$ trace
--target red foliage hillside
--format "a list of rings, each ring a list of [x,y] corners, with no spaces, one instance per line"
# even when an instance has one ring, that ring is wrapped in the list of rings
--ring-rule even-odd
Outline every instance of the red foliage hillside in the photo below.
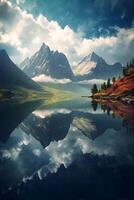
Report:
[[[128,94],[128,95],[131,94],[131,96],[133,91],[134,93],[134,75],[134,71],[132,72],[127,75],[116,81],[115,82],[111,87],[106,90],[106,93],[111,96],[111,95],[115,95]],[[129,92],[130,90],[130,94]],[[133,92],[133,96],[134,94]]]

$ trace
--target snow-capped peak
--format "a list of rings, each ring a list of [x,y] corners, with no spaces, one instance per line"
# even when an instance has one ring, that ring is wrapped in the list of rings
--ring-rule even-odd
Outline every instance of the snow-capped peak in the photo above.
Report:
[[[24,70],[24,71],[28,76],[32,77],[37,76],[43,74],[53,77],[53,78],[62,79],[64,78],[71,79],[73,78],[73,73],[71,69],[70,65],[65,55],[64,54],[57,51],[53,51],[44,43],[43,43],[39,50],[30,58],[29,62],[25,63]]]
[[[96,55],[97,56],[93,51],[92,53],[91,53],[87,56],[85,56],[79,64],[73,68],[73,71],[75,75],[85,75],[90,73],[92,71],[90,70],[96,67],[96,62],[91,59]]]

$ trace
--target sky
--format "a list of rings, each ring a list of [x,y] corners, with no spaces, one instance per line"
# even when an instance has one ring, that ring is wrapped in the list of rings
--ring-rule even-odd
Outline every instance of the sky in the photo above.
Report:
[[[5,49],[11,57],[15,63],[19,64],[24,59],[34,54],[40,47],[43,42],[47,44],[52,50],[57,50],[64,53],[67,57],[71,65],[75,65],[85,56],[94,51],[100,56],[101,56],[110,64],[117,62],[124,64],[134,56],[133,50],[134,51],[134,0],[59,0],[7,0],[0,0],[0,49]]]

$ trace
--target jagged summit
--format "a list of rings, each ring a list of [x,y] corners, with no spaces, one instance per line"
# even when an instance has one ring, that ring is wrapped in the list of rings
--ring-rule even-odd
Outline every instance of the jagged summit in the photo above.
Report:
[[[48,45],[47,45],[43,42],[41,46],[39,51],[50,51],[50,49]]]
[[[94,52],[95,51],[91,52],[86,56],[84,56],[91,59],[93,57],[100,57]]]
[[[41,48],[44,47],[45,48],[49,46],[47,45],[43,42],[41,46]]]
[[[70,65],[66,57],[63,53],[56,51],[52,51],[49,47],[49,46],[44,43],[43,43],[40,48],[31,58],[26,61],[26,60],[21,63],[21,67],[27,75],[31,77],[38,76],[42,74],[49,76],[53,78],[61,79],[65,78],[78,81],[81,80],[96,79],[104,79],[107,77],[111,77],[120,75],[122,71],[122,67],[120,63],[116,63],[112,65],[108,64],[107,63],[102,57],[98,55],[94,52],[91,52],[86,56],[75,66],[71,69]]]
[[[86,74],[89,74],[91,70],[92,69],[96,67],[96,62],[98,62],[99,58],[99,56],[93,52],[90,53],[81,60],[81,62],[79,62],[79,64],[73,68],[73,71],[76,76],[78,75],[82,76]]]
[[[99,56],[94,52],[92,52],[90,53],[81,60],[79,64],[81,64],[83,62],[90,62],[88,61],[98,62],[100,60],[105,60]]]
[[[94,52],[92,52],[91,57],[91,61],[97,61],[101,59],[102,61],[102,59],[105,60],[103,58],[99,56]]]
[[[73,73],[71,69],[70,65],[65,55],[64,54],[57,51],[53,51],[44,43],[43,43],[39,50],[26,62],[23,61],[21,64],[21,68],[23,68],[25,73],[29,76],[32,77],[44,74],[53,78],[62,79],[64,78],[71,79],[73,78]]]
[[[93,52],[91,53],[90,53],[81,60],[81,62],[79,62],[79,64],[74,67],[73,66],[73,71],[76,77],[80,77],[77,79],[81,80],[96,79],[94,78],[105,79],[107,77],[117,76],[117,75],[121,74],[122,70],[122,67],[120,63],[116,63],[113,65],[111,65],[107,64],[105,60],[94,52]]]

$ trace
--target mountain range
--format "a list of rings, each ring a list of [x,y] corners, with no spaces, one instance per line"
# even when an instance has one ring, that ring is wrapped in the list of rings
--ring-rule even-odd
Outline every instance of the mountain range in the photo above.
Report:
[[[113,118],[109,118],[109,116],[104,114],[105,113],[99,114],[94,114],[76,110],[68,112],[65,113],[60,111],[54,112],[53,110],[47,111],[49,113],[44,112],[44,117],[43,115],[43,111],[40,111],[36,110],[23,121],[20,126],[23,131],[27,134],[29,135],[31,134],[34,138],[40,142],[43,148],[46,148],[52,141],[56,141],[63,140],[66,136],[68,133],[71,126],[82,134],[84,135],[91,140],[95,139],[102,134],[109,128],[114,127],[115,130],[119,130],[121,125],[121,121],[120,120],[116,120]],[[42,112],[42,115],[40,115],[40,112]],[[105,121],[106,123],[103,122]]]
[[[0,87],[3,88],[10,89],[14,88],[19,87],[35,90],[41,90],[41,86],[32,80],[31,77],[33,77],[44,74],[53,78],[60,79],[69,79],[73,81],[77,81],[95,79],[104,79],[109,77],[118,76],[122,71],[122,67],[120,63],[116,63],[113,65],[108,65],[103,58],[100,57],[96,54],[94,52],[85,57],[79,64],[71,69],[70,65],[66,57],[63,53],[59,53],[58,51],[51,51],[49,47],[43,43],[40,49],[30,58],[25,59],[20,65],[21,69],[15,65],[9,57],[5,50],[0,50]]]
[[[20,65],[21,68],[28,76],[33,77],[38,76],[43,74],[57,79],[70,79],[76,81],[86,80],[97,79],[104,79],[108,77],[110,78],[114,76],[119,76],[122,72],[122,66],[120,63],[116,63],[112,65],[108,64],[107,63],[103,58],[99,56],[94,52],[91,53],[87,56],[82,59],[78,64],[78,65],[71,67],[67,58],[64,54],[57,51],[53,51],[44,43],[43,43],[40,49],[30,58],[26,58]]]
[[[0,86],[1,88],[10,89],[16,89],[14,88],[18,87],[29,89],[36,90],[41,90],[41,87],[35,82],[28,77],[20,68],[15,65],[9,57],[5,50],[1,50],[0,53]]]

